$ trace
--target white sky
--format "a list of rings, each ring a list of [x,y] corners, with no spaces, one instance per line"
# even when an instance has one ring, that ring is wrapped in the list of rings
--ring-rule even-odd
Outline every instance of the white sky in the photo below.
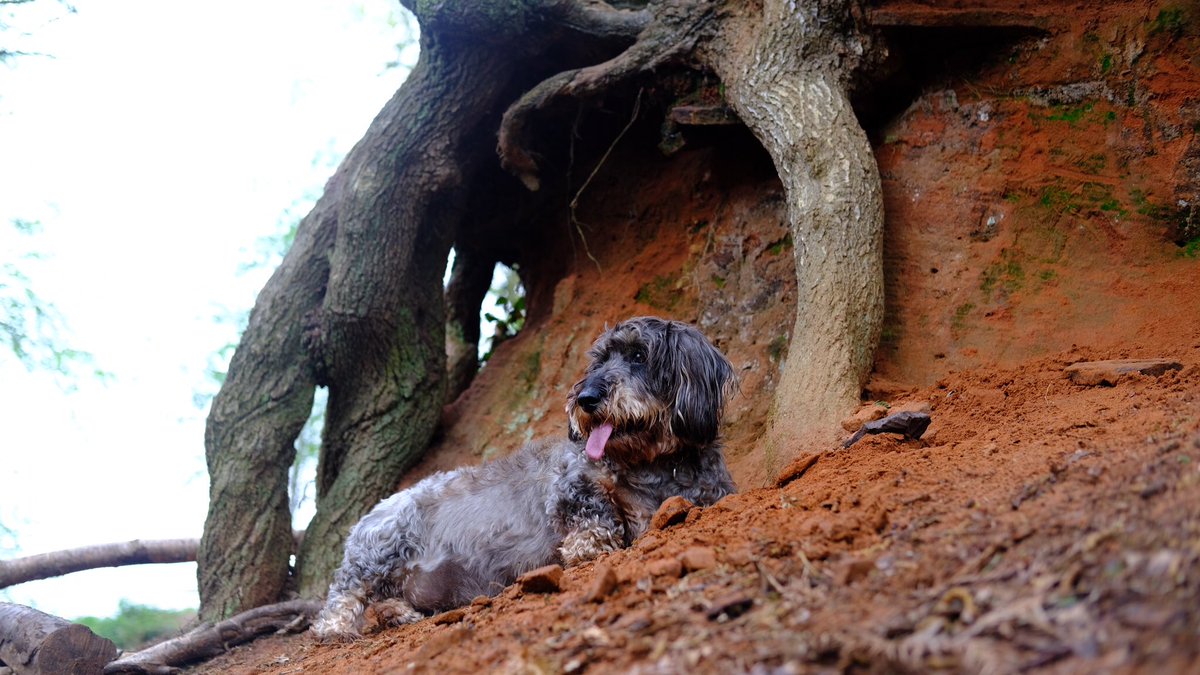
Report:
[[[406,34],[395,26],[396,0],[339,3],[311,0],[187,3],[170,0],[76,0],[77,13],[48,24],[20,24],[33,33],[17,47],[54,55],[23,57],[0,71],[0,263],[17,255],[7,220],[41,220],[43,232],[19,242],[47,256],[35,265],[23,263],[37,293],[55,305],[70,326],[70,345],[87,350],[113,379],[107,384],[81,380],[75,393],[65,393],[48,374],[31,374],[0,352],[0,522],[15,531],[20,551],[0,550],[4,558],[97,543],[199,536],[208,504],[203,455],[203,419],[194,395],[211,387],[204,373],[211,353],[234,339],[231,326],[214,321],[214,316],[248,308],[270,270],[241,274],[259,238],[278,231],[285,210],[323,185],[333,159],[347,151],[399,85],[405,71],[386,68]],[[120,599],[167,608],[196,606],[194,563],[92,571],[0,590],[3,598],[65,617],[113,614]]]

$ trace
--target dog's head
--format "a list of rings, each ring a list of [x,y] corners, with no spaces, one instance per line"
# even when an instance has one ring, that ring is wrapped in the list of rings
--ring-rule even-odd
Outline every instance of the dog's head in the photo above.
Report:
[[[696,329],[684,323],[651,317],[638,317],[623,322],[601,334],[589,352],[590,361],[584,378],[574,385],[566,403],[571,440],[586,440],[585,451],[594,462],[607,455],[622,464],[644,463],[686,447],[710,446],[716,439],[724,405],[733,385],[733,370],[727,359]]]

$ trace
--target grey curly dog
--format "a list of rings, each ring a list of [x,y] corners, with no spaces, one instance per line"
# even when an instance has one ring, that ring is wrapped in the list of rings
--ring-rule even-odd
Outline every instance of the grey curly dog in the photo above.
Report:
[[[464,605],[479,595],[494,595],[525,572],[555,562],[573,565],[628,545],[646,529],[661,502],[677,494],[701,506],[710,505],[735,490],[717,436],[724,404],[732,389],[733,371],[727,359],[694,327],[675,321],[640,316],[603,332],[590,350],[587,371],[568,396],[569,440],[532,442],[510,456],[480,465],[436,474],[382,501],[352,528],[325,605],[312,630],[322,640],[352,639],[362,633],[364,611],[369,604],[381,623],[396,625],[419,620],[425,615]]]

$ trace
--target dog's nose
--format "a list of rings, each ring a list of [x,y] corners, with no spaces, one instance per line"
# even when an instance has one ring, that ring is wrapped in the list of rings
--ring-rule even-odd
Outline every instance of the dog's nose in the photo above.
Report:
[[[593,413],[599,406],[602,400],[604,392],[600,387],[593,385],[588,385],[579,394],[576,399],[577,404],[588,413]]]

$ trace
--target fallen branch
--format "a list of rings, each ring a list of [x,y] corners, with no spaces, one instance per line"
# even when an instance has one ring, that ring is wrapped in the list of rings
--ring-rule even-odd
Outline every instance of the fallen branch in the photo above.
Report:
[[[45,553],[0,562],[0,588],[36,580],[50,578],[89,569],[141,564],[191,562],[196,560],[199,539],[175,539],[171,540],[135,540],[126,542],[91,546]]]
[[[865,435],[887,433],[901,434],[908,439],[917,440],[922,436],[930,424],[931,416],[926,412],[906,411],[893,414],[884,418],[866,423],[849,439],[843,444],[843,448],[848,448],[859,440]]]
[[[0,562],[0,589],[27,582],[56,577],[80,571],[104,567],[116,567],[141,564],[164,564],[196,561],[199,539],[172,539],[168,540],[134,540],[126,542],[96,545],[39,554]],[[303,540],[304,531],[293,531],[293,538],[297,549]]]
[[[291,600],[246,611],[215,624],[204,624],[178,637],[159,643],[141,651],[125,655],[104,667],[103,674],[134,673],[158,675],[176,672],[179,666],[209,658],[227,651],[229,647],[247,642],[268,633],[287,632],[298,632],[306,629],[322,606],[319,600]]]
[[[61,675],[97,673],[117,656],[117,648],[112,642],[93,633],[88,627],[18,604],[0,603],[0,664],[6,665],[19,675]]]

